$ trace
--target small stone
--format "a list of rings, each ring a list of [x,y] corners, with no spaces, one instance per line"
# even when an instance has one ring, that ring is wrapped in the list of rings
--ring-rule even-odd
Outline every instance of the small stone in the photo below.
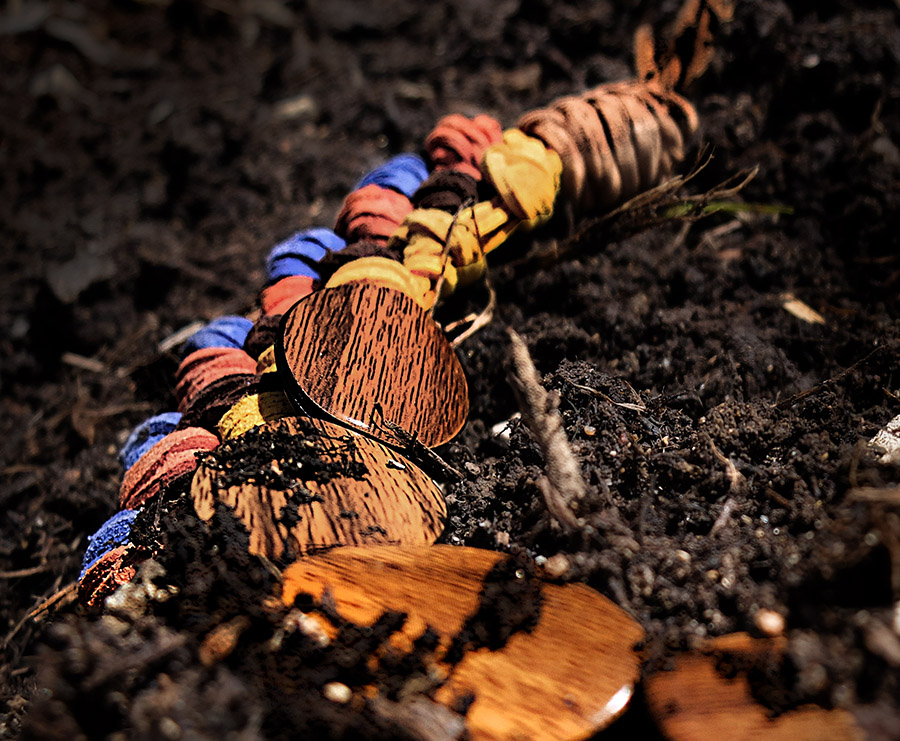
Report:
[[[560,578],[567,572],[570,567],[570,563],[567,557],[562,554],[557,554],[549,558],[548,558],[544,566],[544,569],[548,576],[552,578]]]
[[[326,699],[339,704],[347,704],[352,698],[352,692],[350,688],[342,683],[336,682],[332,682],[325,685],[323,692]]]
[[[328,646],[331,641],[323,618],[315,615],[308,615],[298,610],[291,610],[284,620],[284,628],[286,632],[293,632],[298,630],[322,647]]]
[[[755,627],[764,635],[768,637],[775,637],[783,634],[785,627],[785,618],[779,613],[769,609],[760,609],[755,614],[753,618]]]
[[[308,95],[301,94],[297,96],[283,100],[275,104],[273,111],[275,118],[282,120],[295,120],[299,119],[314,120],[318,118],[320,109],[314,98]]]
[[[63,110],[70,110],[74,101],[86,99],[87,93],[75,76],[62,64],[57,63],[34,76],[30,84],[29,91],[33,96],[38,97],[46,96],[55,99]]]
[[[171,718],[166,717],[159,721],[159,731],[165,738],[174,740],[182,737],[182,731],[179,725]]]
[[[492,426],[491,431],[492,436],[501,444],[508,445],[510,441],[510,426],[513,421],[520,418],[521,414],[517,412],[514,414],[507,420],[502,421]]]

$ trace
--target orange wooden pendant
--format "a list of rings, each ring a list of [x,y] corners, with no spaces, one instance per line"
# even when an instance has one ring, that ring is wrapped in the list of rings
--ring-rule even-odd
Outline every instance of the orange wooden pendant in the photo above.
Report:
[[[864,738],[850,713],[843,710],[829,710],[813,705],[806,705],[775,717],[752,696],[746,673],[740,672],[733,676],[725,676],[716,669],[721,659],[731,656],[738,662],[771,653],[780,654],[785,649],[786,639],[756,639],[745,633],[734,633],[710,640],[699,650],[686,653],[676,658],[674,670],[658,672],[645,679],[645,692],[648,706],[664,734],[674,741],[713,738],[741,740],[764,739],[775,741],[845,741]]]
[[[231,441],[224,442],[213,457],[203,460],[193,478],[191,494],[197,514],[205,521],[212,519],[216,502],[226,504],[249,532],[249,552],[275,559],[299,556],[340,545],[405,544],[432,544],[443,529],[447,508],[439,488],[423,471],[383,445],[347,429],[324,421],[289,417],[264,424]],[[228,453],[230,462],[223,466],[221,455]]]
[[[462,429],[469,409],[465,375],[449,343],[431,317],[408,296],[388,288],[364,282],[357,282],[319,291],[298,302],[283,318],[281,340],[276,344],[277,366],[290,399],[309,415],[327,417],[370,435],[390,445],[403,447],[407,442],[393,430],[397,427],[417,437],[424,446],[431,447],[447,442]]]
[[[467,650],[459,663],[443,665],[450,674],[433,699],[449,706],[470,692],[475,698],[465,719],[471,739],[521,739],[553,740],[586,738],[611,723],[627,705],[639,674],[641,659],[634,646],[645,636],[638,623],[608,599],[582,584],[562,586],[543,584],[539,587],[542,598],[539,621],[532,630],[515,632],[501,649],[492,651],[485,647]],[[439,545],[430,547],[401,547],[343,548],[293,563],[284,573],[283,601],[290,606],[301,593],[320,601],[327,589],[341,617],[363,626],[371,626],[386,610],[406,613],[408,618],[393,646],[408,645],[429,627],[441,637],[436,661],[477,609],[484,578],[506,555],[470,548]]]

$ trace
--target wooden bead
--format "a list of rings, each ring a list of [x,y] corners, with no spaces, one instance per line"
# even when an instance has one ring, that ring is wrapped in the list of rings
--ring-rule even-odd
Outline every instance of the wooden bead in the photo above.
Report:
[[[772,718],[772,713],[752,696],[746,671],[724,675],[716,669],[720,661],[731,656],[730,665],[746,665],[769,654],[777,661],[787,644],[785,638],[756,639],[745,633],[736,633],[709,640],[703,648],[677,656],[673,670],[656,672],[645,680],[645,693],[649,709],[666,737],[675,741],[691,741],[698,738],[763,739],[794,741],[805,739],[844,741],[864,738],[850,713],[843,710],[828,710],[815,705],[805,705]]]
[[[352,283],[314,293],[285,314],[282,337],[276,346],[277,366],[288,395],[299,408],[314,416],[326,415],[392,446],[403,447],[407,442],[390,427],[398,426],[429,448],[447,442],[462,429],[469,409],[465,375],[450,345],[431,317],[406,295],[386,287],[365,283]]]
[[[257,362],[240,348],[210,347],[195,351],[184,359],[177,370],[175,394],[178,401],[178,412],[184,412],[195,398],[206,388],[219,379],[234,375],[255,373]]]
[[[214,459],[203,460],[193,478],[191,494],[197,515],[206,522],[212,519],[217,501],[229,507],[249,532],[249,551],[276,560],[299,556],[340,545],[399,544],[431,544],[443,530],[447,507],[438,486],[419,468],[379,443],[347,429],[323,421],[288,417],[253,428],[231,444],[248,457],[243,471],[239,454],[235,470],[216,470]],[[258,462],[265,436],[282,435],[293,452],[318,457],[320,470],[330,465],[347,471],[320,482],[311,467],[296,476],[282,476],[291,462],[276,457],[260,466]],[[267,476],[282,483],[267,483]]]
[[[214,449],[219,443],[218,437],[201,428],[195,427],[188,427],[171,433],[157,443],[146,453],[126,472],[119,490],[119,503],[121,509],[136,509],[157,496],[159,492],[171,484],[180,477],[190,475],[197,466],[197,453]]]
[[[407,646],[430,627],[441,639],[435,657],[449,676],[434,696],[437,701],[452,707],[454,700],[471,692],[475,698],[466,716],[467,730],[472,740],[525,738],[539,740],[584,739],[608,725],[626,706],[640,671],[640,655],[633,649],[645,634],[638,623],[612,602],[584,585],[540,585],[541,603],[538,623],[533,629],[514,632],[503,647],[493,651],[483,647],[466,651],[459,663],[449,664],[440,661],[451,641],[479,607],[479,600],[485,577],[506,555],[472,548],[439,545],[430,547],[395,547],[343,548],[293,563],[284,573],[283,603],[291,607],[298,595],[305,594],[320,602],[326,589],[342,618],[369,627],[386,611],[404,612],[408,617],[399,634],[390,638],[392,647]]]
[[[78,587],[78,596],[80,603],[93,612],[101,609],[106,598],[111,595],[121,586],[133,580],[140,565],[148,556],[147,552],[130,544],[115,547],[92,564],[81,577]]]

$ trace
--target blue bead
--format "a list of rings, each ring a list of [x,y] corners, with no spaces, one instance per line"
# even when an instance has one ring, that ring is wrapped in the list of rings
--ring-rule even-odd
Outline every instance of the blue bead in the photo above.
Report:
[[[126,471],[134,465],[141,456],[157,442],[167,435],[175,430],[182,416],[179,412],[167,412],[147,419],[134,428],[119,453],[119,461],[124,467]]]
[[[87,570],[106,554],[115,548],[130,543],[130,535],[133,522],[142,509],[136,510],[123,510],[118,512],[105,522],[93,535],[88,538],[89,543],[83,559],[83,566],[78,580],[83,578]]]
[[[397,191],[410,198],[429,174],[426,164],[419,156],[412,154],[401,154],[393,158],[384,164],[374,169],[360,180],[355,187],[355,190],[371,184]]]
[[[273,283],[283,278],[294,276],[306,276],[318,281],[320,277],[319,272],[306,261],[300,258],[292,257],[282,257],[276,261],[272,268],[267,271],[267,278],[269,283]]]
[[[182,351],[182,358],[200,349],[218,347],[225,347],[241,349],[248,334],[253,325],[252,321],[244,317],[236,316],[224,316],[213,320],[205,327],[199,330],[187,340]]]
[[[337,252],[346,246],[345,241],[330,229],[320,227],[297,232],[286,240],[276,245],[267,256],[266,263],[267,283],[273,283],[285,277],[300,275],[318,279],[319,275],[314,266],[329,250]]]

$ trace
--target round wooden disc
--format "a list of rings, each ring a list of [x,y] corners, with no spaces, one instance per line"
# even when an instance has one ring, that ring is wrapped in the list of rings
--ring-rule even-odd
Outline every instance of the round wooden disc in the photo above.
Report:
[[[193,478],[191,494],[196,512],[205,522],[212,518],[216,501],[229,506],[250,534],[249,552],[279,560],[291,551],[298,556],[341,545],[404,544],[431,544],[442,531],[446,515],[446,505],[440,489],[421,469],[383,445],[347,429],[323,421],[288,417],[268,423],[238,439],[251,442],[259,432],[269,430],[296,436],[298,451],[312,440],[317,456],[326,464],[341,461],[362,466],[362,475],[340,475],[322,484],[311,477],[295,479],[282,488],[248,481],[235,484],[226,482],[224,473],[202,462]],[[309,493],[297,501],[296,492],[303,490]],[[296,502],[286,509],[289,500]],[[311,437],[310,426],[316,431]],[[275,459],[270,465],[279,466]]]
[[[414,436],[428,448],[448,442],[463,426],[469,409],[465,375],[445,336],[428,314],[407,296],[395,290],[368,283],[352,283],[318,291],[300,301],[283,317],[280,341],[276,343],[277,366],[290,399],[309,415],[326,415],[391,445],[403,447],[407,442],[392,430],[391,424]]]
[[[503,648],[494,651],[484,648],[468,651],[436,693],[435,700],[450,706],[459,697],[471,692],[475,698],[465,719],[471,739],[582,739],[607,726],[627,705],[639,674],[641,659],[634,647],[645,635],[635,620],[608,599],[584,585],[543,585],[540,621],[533,630],[514,633]],[[301,592],[320,600],[327,589],[341,616],[359,625],[372,625],[384,611],[399,611],[409,615],[402,632],[413,641],[430,625],[446,646],[477,609],[484,576],[506,555],[470,548],[439,545],[430,547],[344,548],[293,563],[284,573],[284,602],[290,606]]]
[[[785,639],[756,639],[745,633],[735,633],[709,640],[702,649],[685,653],[676,658],[674,670],[657,672],[646,678],[644,686],[648,706],[662,732],[673,741],[692,741],[702,738],[722,738],[741,740],[759,739],[793,741],[846,741],[864,738],[850,713],[843,710],[829,710],[813,705],[805,705],[776,717],[752,696],[746,673],[725,677],[717,669],[717,662],[725,655],[751,657],[784,650]]]

